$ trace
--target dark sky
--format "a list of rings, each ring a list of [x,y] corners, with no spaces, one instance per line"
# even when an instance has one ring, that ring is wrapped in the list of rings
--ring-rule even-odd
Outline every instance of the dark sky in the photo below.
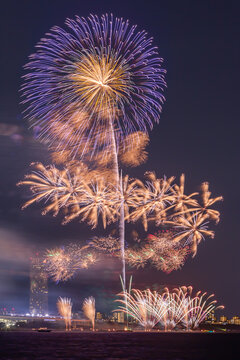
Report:
[[[239,17],[240,7],[238,1],[152,1],[126,1],[36,0],[7,0],[1,8],[1,84],[0,123],[19,126],[18,136],[0,136],[0,306],[15,306],[18,310],[28,309],[28,260],[32,250],[78,241],[83,242],[93,235],[87,226],[77,223],[62,227],[59,218],[42,217],[37,207],[21,212],[20,206],[26,198],[24,191],[14,186],[28,170],[29,162],[36,161],[50,162],[47,149],[33,140],[20,113],[18,89],[21,83],[22,68],[40,38],[54,25],[62,26],[66,17],[83,16],[112,12],[117,16],[127,18],[141,29],[146,29],[154,38],[167,71],[168,88],[165,93],[167,99],[159,125],[152,130],[148,162],[134,171],[129,170],[130,174],[141,176],[147,170],[155,170],[159,175],[178,176],[184,171],[187,181],[187,192],[196,191],[201,182],[209,180],[213,196],[223,194],[224,202],[218,207],[222,214],[220,223],[216,228],[215,239],[208,239],[200,245],[196,258],[188,260],[182,270],[167,275],[149,268],[139,271],[128,270],[134,275],[134,287],[142,288],[156,284],[193,285],[196,290],[200,289],[215,293],[217,300],[226,306],[226,315],[239,315],[240,308],[239,263],[240,244],[238,235],[240,214],[239,207],[239,120]],[[57,295],[72,296],[77,310],[84,296],[96,296],[98,310],[107,311],[110,307],[112,293],[121,289],[118,278],[120,265],[110,261],[105,264],[99,264],[65,284],[50,284],[50,309],[53,310]]]

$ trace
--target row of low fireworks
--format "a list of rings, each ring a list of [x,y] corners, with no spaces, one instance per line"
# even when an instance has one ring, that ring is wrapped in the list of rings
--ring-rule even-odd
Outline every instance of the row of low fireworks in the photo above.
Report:
[[[130,292],[124,291],[119,294],[120,299],[116,300],[121,304],[115,311],[121,311],[126,314],[128,318],[132,318],[137,323],[146,331],[156,328],[160,328],[166,331],[170,331],[178,329],[192,330],[197,329],[212,311],[223,308],[223,306],[217,306],[216,301],[213,294],[209,296],[205,293],[198,292],[194,295],[192,286],[186,287],[183,286],[170,291],[166,288],[161,294],[156,291],[152,292],[148,289],[144,291],[134,289]],[[57,306],[60,314],[64,319],[66,326],[66,330],[71,330],[71,314],[72,304],[70,299],[64,298],[60,298],[57,303]],[[84,315],[91,321],[93,332],[95,328],[95,299],[91,297],[84,300],[83,308]]]

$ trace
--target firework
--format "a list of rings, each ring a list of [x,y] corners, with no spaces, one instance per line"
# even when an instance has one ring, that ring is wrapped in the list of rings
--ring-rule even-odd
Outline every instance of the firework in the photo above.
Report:
[[[142,182],[138,179],[130,179],[128,175],[124,176],[126,177],[121,178],[121,185],[119,199],[119,209],[122,205],[125,218],[127,219],[131,218],[129,214],[131,209],[135,209],[138,205],[142,198],[144,190],[144,186]]]
[[[181,287],[183,288],[176,289],[172,292],[170,292],[168,288],[164,288],[164,292],[162,295],[162,300],[166,305],[167,310],[166,311],[164,318],[160,320],[160,323],[162,327],[164,327],[165,331],[173,330],[175,328],[184,321],[185,321],[188,315],[189,302],[186,296],[187,292],[182,290],[183,289],[188,288],[186,287]]]
[[[161,296],[156,292],[152,292],[148,289],[144,291],[133,289],[132,291],[133,295],[126,292],[122,292],[119,296],[122,297],[122,300],[116,300],[125,306],[119,306],[119,310],[126,313],[140,323],[140,325],[144,327],[145,330],[149,330],[153,328],[160,320],[164,315],[166,311],[165,303],[161,300]]]
[[[211,219],[217,222],[218,223],[220,219],[220,215],[219,211],[214,210],[208,208],[217,202],[223,200],[223,197],[221,196],[215,198],[211,198],[211,193],[209,190],[209,184],[208,182],[204,182],[201,186],[201,195],[202,204],[201,208],[197,210],[197,214],[201,213],[204,215],[206,214]]]
[[[102,215],[103,226],[106,227],[107,222],[114,222],[117,211],[118,192],[110,184],[106,182],[104,178],[100,178],[96,172],[88,172],[86,167],[83,165],[73,170],[69,170],[66,168],[62,171],[58,169],[53,165],[45,167],[42,163],[34,164],[35,169],[31,174],[26,176],[24,181],[19,182],[18,185],[28,185],[33,194],[33,198],[24,204],[23,209],[35,202],[43,201],[51,203],[43,208],[42,215],[51,211],[55,217],[61,208],[64,208],[67,212],[63,222],[65,224],[76,218],[82,217],[82,221],[87,220],[92,227],[96,227],[98,223],[98,219],[100,214]]]
[[[191,244],[193,254],[193,258],[197,252],[197,247],[201,240],[205,238],[205,236],[210,236],[208,237],[214,238],[214,232],[207,228],[208,221],[205,221],[208,219],[208,215],[204,215],[200,213],[199,214],[195,213],[192,214],[188,213],[187,215],[183,216],[176,217],[174,221],[167,221],[167,223],[174,225],[175,229],[181,229],[174,238],[174,242],[178,243],[184,240],[186,244]]]
[[[134,167],[146,162],[147,158],[147,153],[145,149],[149,142],[149,138],[147,134],[143,132],[138,131],[127,136],[123,143],[120,143],[119,154],[119,158],[122,164],[126,165],[124,166],[129,166]]]
[[[218,309],[222,309],[225,307],[223,306],[216,306],[216,300],[212,300],[212,299],[214,295],[207,296],[207,293],[200,294],[202,292],[198,292],[196,296],[191,301],[191,306],[189,306],[188,316],[184,319],[183,324],[185,328],[190,329],[194,329],[198,328],[200,323],[205,320],[210,313]]]
[[[211,199],[206,182],[202,186],[204,208],[203,209],[193,197],[198,193],[184,195],[184,185],[185,177],[181,174],[180,181],[180,186],[172,184],[174,178],[157,178],[155,173],[147,173],[148,180],[145,184],[137,179],[130,179],[128,175],[124,177],[120,176],[120,186],[113,185],[105,177],[101,178],[97,171],[89,171],[82,163],[78,168],[59,170],[54,166],[45,167],[41,164],[37,164],[34,171],[29,175],[18,185],[29,185],[34,197],[26,203],[23,208],[37,201],[50,202],[43,208],[43,214],[52,211],[55,216],[63,208],[65,215],[63,222],[65,224],[75,219],[86,221],[94,228],[98,225],[100,218],[105,229],[108,224],[115,222],[119,219],[119,240],[121,251],[121,257],[123,264],[125,260],[132,266],[142,267],[148,262],[158,269],[168,272],[181,268],[185,261],[190,249],[195,257],[198,244],[206,237],[214,238],[214,232],[208,229],[209,220],[219,218],[219,212],[208,208],[222,197]],[[137,249],[128,249],[125,255],[125,240],[124,235],[125,221],[134,222],[141,219],[146,230],[150,220],[154,221],[159,225],[171,226],[172,231],[167,234],[149,237],[143,246]]]
[[[166,288],[162,294],[155,291],[153,293],[148,289],[143,291],[132,289],[132,295],[126,292],[123,292],[119,295],[122,299],[116,300],[122,304],[116,311],[122,311],[129,314],[129,316],[133,318],[146,330],[151,329],[158,324],[162,326],[167,331],[176,329],[178,326],[187,329],[185,330],[196,329],[199,325],[207,316],[211,311],[224,308],[216,305],[216,300],[212,300],[214,295],[207,296],[207,292],[202,294],[200,290],[194,297],[193,292],[193,288],[191,287],[182,286],[181,288],[175,289],[171,292]]]
[[[82,310],[83,308],[84,315],[91,321],[93,332],[95,328],[95,299],[93,297],[89,297],[84,300]]]
[[[89,244],[90,245],[94,247],[96,249],[102,252],[113,255],[114,254],[119,253],[120,249],[119,239],[114,237],[110,235],[111,236],[103,237],[94,237]]]
[[[66,168],[62,171],[56,168],[54,165],[46,166],[40,163],[33,163],[34,169],[31,174],[25,176],[25,180],[18,183],[17,185],[28,185],[33,195],[32,199],[26,202],[22,208],[23,209],[36,202],[43,201],[51,203],[43,209],[42,214],[45,214],[51,211],[56,216],[62,207],[66,207],[70,204],[75,206],[77,203],[77,199],[82,190],[83,185],[81,176],[80,175],[81,171],[86,173],[86,169],[79,166],[77,172],[73,174]]]
[[[125,259],[128,265],[132,267],[141,268],[145,267],[149,258],[145,252],[138,249],[137,250],[129,248],[125,250]],[[151,252],[150,255],[151,257]]]
[[[52,249],[47,251],[45,257],[44,261],[45,267],[47,271],[52,278],[56,282],[69,280],[71,278],[81,269],[86,269],[97,261],[97,256],[95,252],[87,246],[80,246],[75,244],[71,244],[65,247]]]
[[[152,38],[148,38],[146,31],[136,31],[136,26],[130,26],[128,22],[107,14],[100,17],[92,15],[86,19],[78,17],[74,20],[66,19],[67,30],[56,26],[37,44],[37,52],[30,56],[30,61],[25,67],[28,72],[22,90],[30,119],[34,125],[40,125],[40,138],[54,142],[56,131],[51,131],[51,126],[64,122],[68,130],[73,122],[77,125],[74,136],[63,142],[74,153],[78,147],[82,138],[90,140],[92,135],[96,135],[100,126],[109,131],[109,118],[113,122],[112,126],[118,130],[114,133],[118,142],[126,136],[134,132],[138,129],[145,133],[148,125],[151,129],[154,122],[158,122],[164,99],[162,92],[165,86],[164,75],[165,71],[161,67],[162,59],[158,57],[157,48],[152,46]],[[112,140],[109,132],[105,132],[105,144],[111,144]],[[99,143],[95,142],[95,151]]]
[[[185,248],[179,247],[181,248],[173,248],[167,252],[162,254],[155,254],[151,259],[150,264],[151,264],[158,270],[160,270],[167,273],[171,273],[172,271],[181,269],[184,264],[189,253],[189,248],[187,247],[183,247]]]
[[[214,205],[216,202],[224,200],[222,196],[220,196],[215,198],[211,198],[211,193],[209,190],[209,182],[205,182],[201,184],[200,189],[201,191],[199,204],[196,200],[192,199],[187,199],[188,203],[188,205],[191,205],[190,209],[186,206],[179,207],[178,210],[182,210],[177,213],[177,215],[195,212],[197,215],[201,215],[206,216],[210,219],[216,221],[214,222],[218,223],[220,219],[220,212],[216,210],[210,208],[210,206]],[[197,194],[198,193],[194,193],[193,195]]]
[[[60,297],[57,302],[57,307],[60,315],[64,318],[66,329],[66,331],[71,331],[71,326],[72,308],[72,304],[71,299],[67,298],[62,298]]]
[[[193,289],[191,286],[185,287],[187,286],[183,286],[173,290],[173,295],[176,303],[181,310],[178,312],[184,314],[181,318],[178,322],[179,324],[181,321],[181,325],[188,330],[190,329],[194,329],[198,328],[200,323],[204,321],[210,312],[214,311],[218,309],[223,309],[225,306],[217,306],[217,301],[213,300],[214,294],[209,295],[200,291],[193,295]]]
[[[127,263],[131,266],[139,268],[143,267],[147,264],[154,266],[158,270],[163,271],[167,273],[180,269],[184,264],[189,253],[189,247],[187,246],[184,247],[180,246],[173,241],[174,236],[173,232],[167,231],[169,232],[160,232],[154,235],[148,235],[147,239],[143,243],[145,244],[134,249],[128,248],[125,253]]]
[[[171,184],[174,180],[174,176],[168,179],[165,177],[162,179],[158,179],[153,171],[145,174],[149,179],[144,187],[141,187],[142,192],[141,195],[141,199],[136,207],[132,212],[130,216],[131,221],[136,221],[142,219],[145,231],[147,231],[148,225],[148,220],[153,220],[159,224],[166,218],[167,207],[171,205],[174,200],[171,191]]]
[[[197,200],[192,198],[195,196],[199,194],[196,192],[189,195],[186,195],[185,192],[185,174],[182,174],[180,177],[180,183],[179,185],[175,184],[172,188],[172,192],[173,192],[175,198],[174,205],[174,210],[177,212],[182,211],[186,211],[189,207],[193,207],[197,206]]]
[[[112,222],[116,221],[116,216],[117,212],[116,208],[116,204],[118,200],[118,194],[110,184],[105,182],[104,179],[99,179],[98,181],[88,184],[84,183],[81,195],[78,199],[78,203],[79,209],[75,209],[70,214],[66,216],[64,222],[65,224],[82,215],[82,221],[87,221],[94,229],[98,224],[99,215],[101,215],[104,228],[106,228],[106,225]]]

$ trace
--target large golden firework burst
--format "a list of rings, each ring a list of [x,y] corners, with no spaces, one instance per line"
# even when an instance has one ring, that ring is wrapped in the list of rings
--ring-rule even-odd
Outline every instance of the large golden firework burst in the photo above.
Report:
[[[74,87],[77,94],[80,95],[88,109],[89,109],[96,114],[100,114],[105,118],[111,117],[118,107],[127,99],[126,95],[131,85],[129,74],[127,70],[127,66],[122,63],[120,58],[118,58],[113,54],[106,54],[103,52],[99,54],[95,52],[85,52],[80,61],[75,64],[75,72],[69,76],[74,83]]]

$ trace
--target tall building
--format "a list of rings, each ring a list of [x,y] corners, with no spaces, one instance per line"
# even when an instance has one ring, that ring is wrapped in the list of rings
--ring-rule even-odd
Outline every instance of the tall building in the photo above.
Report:
[[[40,315],[42,316],[48,314],[48,279],[41,256],[37,253],[34,257],[31,258],[30,277],[30,304],[29,311],[30,309],[30,314],[35,315]]]
[[[113,316],[115,321],[119,323],[124,323],[124,312],[120,311],[115,311],[117,312],[114,312]]]

